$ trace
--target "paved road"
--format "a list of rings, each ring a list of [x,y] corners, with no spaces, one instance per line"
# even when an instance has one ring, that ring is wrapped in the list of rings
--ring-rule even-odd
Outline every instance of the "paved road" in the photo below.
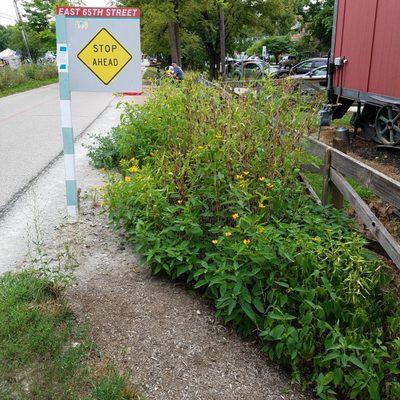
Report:
[[[43,169],[62,149],[62,140],[60,130],[60,115],[57,84],[47,86],[11,96],[0,98],[0,211],[13,197],[23,187]],[[112,95],[108,93],[72,93],[72,109],[74,133],[78,135],[105,109],[112,99]]]

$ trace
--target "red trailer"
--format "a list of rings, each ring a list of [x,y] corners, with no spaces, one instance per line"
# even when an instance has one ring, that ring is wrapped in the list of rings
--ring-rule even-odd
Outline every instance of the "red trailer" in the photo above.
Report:
[[[400,0],[336,0],[335,7],[329,74],[329,100],[332,105],[334,119],[341,118],[355,102],[358,106],[358,111],[353,118],[352,122],[355,128],[361,128],[363,135],[385,145],[400,145]]]

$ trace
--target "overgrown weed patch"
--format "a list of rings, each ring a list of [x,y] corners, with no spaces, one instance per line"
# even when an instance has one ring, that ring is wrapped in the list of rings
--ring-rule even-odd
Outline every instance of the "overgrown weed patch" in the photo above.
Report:
[[[312,100],[303,98],[291,88],[268,82],[258,96],[232,98],[211,87],[206,88],[192,78],[179,85],[166,83],[154,93],[144,106],[137,108],[126,107],[120,126],[91,149],[90,154],[95,166],[112,170],[104,197],[105,206],[117,228],[124,228],[138,252],[145,256],[149,266],[154,273],[164,272],[172,278],[185,278],[190,286],[204,289],[217,308],[217,314],[244,336],[257,334],[269,358],[291,367],[296,380],[312,385],[320,399],[400,399],[399,369],[400,355],[400,316],[399,301],[391,292],[389,279],[381,262],[365,249],[365,240],[353,230],[351,220],[331,207],[317,206],[296,179],[300,164],[311,161],[301,148],[301,137],[313,126],[314,106]]]

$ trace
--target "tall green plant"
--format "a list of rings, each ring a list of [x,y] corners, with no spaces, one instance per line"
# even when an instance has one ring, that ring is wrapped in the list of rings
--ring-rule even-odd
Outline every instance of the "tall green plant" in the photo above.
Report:
[[[116,226],[125,228],[137,251],[144,255],[152,271],[183,279],[196,288],[202,289],[214,302],[218,315],[244,335],[257,334],[270,358],[291,367],[296,378],[312,385],[320,399],[399,399],[400,324],[399,301],[392,293],[382,263],[365,250],[363,238],[352,230],[351,220],[329,207],[318,206],[305,193],[297,178],[298,167],[308,159],[301,146],[301,136],[313,126],[314,106],[287,84],[267,82],[259,94],[235,98],[189,79],[180,85],[166,84],[156,91],[145,105],[139,108],[127,107],[121,126],[113,131],[111,138],[101,139],[100,147],[90,154],[99,167],[105,154],[104,166],[116,169],[120,174],[111,174],[105,195],[106,207]]]

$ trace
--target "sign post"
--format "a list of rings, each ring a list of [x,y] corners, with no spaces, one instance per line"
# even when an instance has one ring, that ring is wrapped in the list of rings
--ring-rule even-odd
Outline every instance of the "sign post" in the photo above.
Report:
[[[71,91],[109,92],[142,92],[140,36],[140,12],[137,8],[97,7],[58,7],[56,18],[57,46],[57,62],[59,77],[59,86],[61,117],[61,127],[63,140],[67,210],[67,215],[75,219],[78,215],[77,185],[75,167],[74,137],[73,133],[71,107]]]

